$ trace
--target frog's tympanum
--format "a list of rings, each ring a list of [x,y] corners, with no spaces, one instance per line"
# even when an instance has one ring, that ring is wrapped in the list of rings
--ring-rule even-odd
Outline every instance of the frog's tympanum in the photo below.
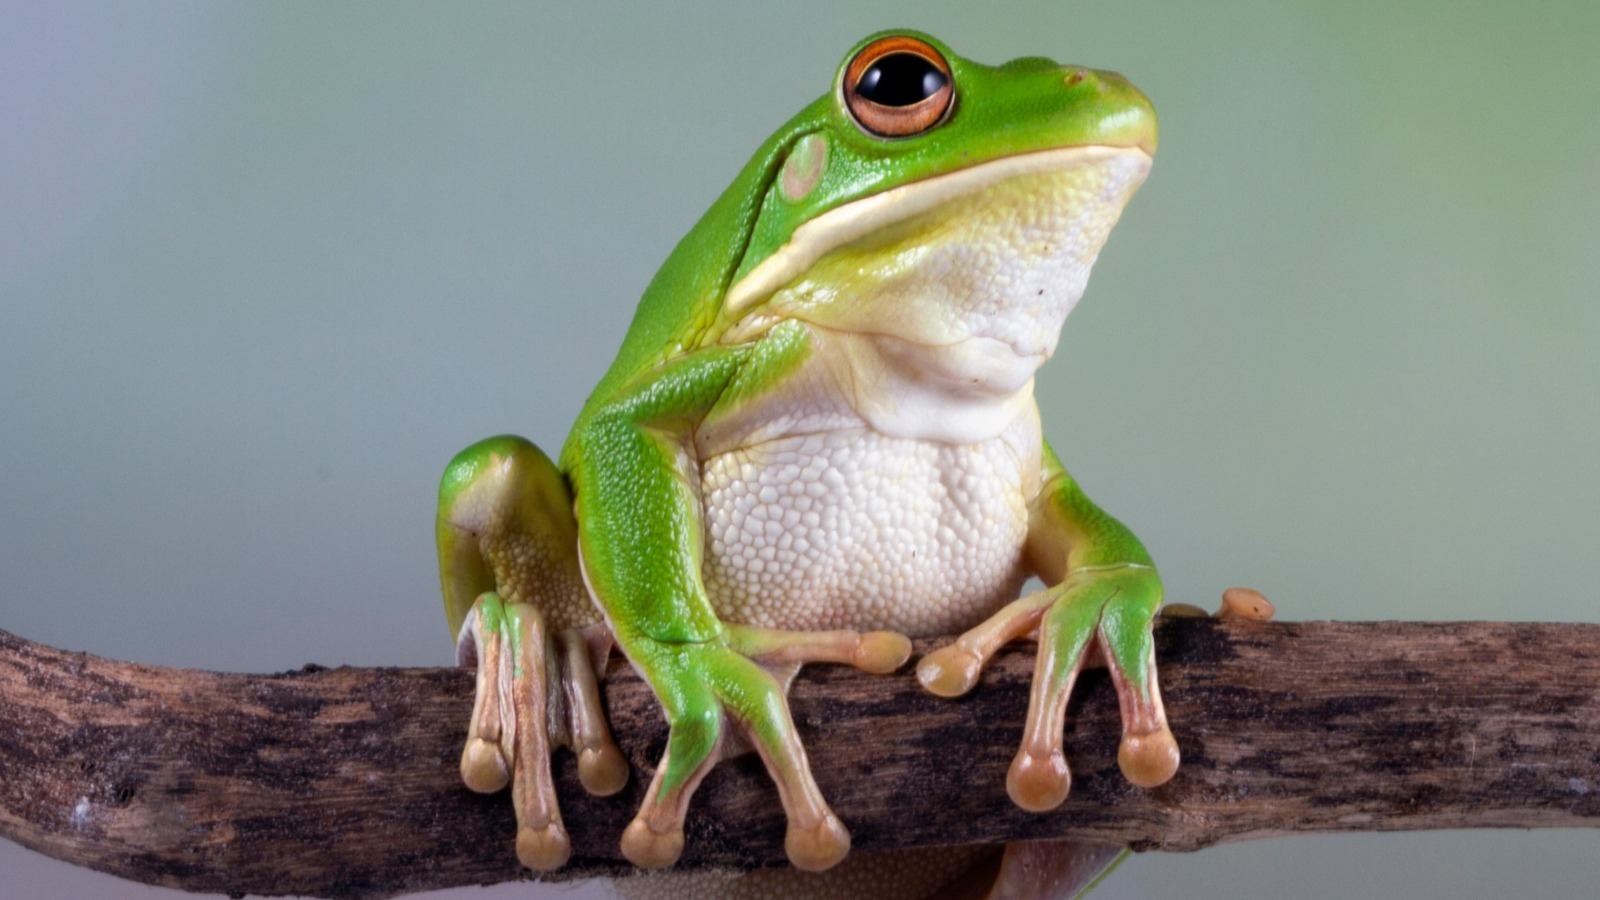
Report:
[[[785,698],[788,679],[803,662],[843,663],[887,676],[908,661],[911,636],[962,635],[918,662],[915,676],[935,695],[963,695],[1001,645],[1036,632],[1037,661],[1024,735],[1005,784],[1011,798],[1029,811],[1055,808],[1069,793],[1062,718],[1076,676],[1091,656],[1106,662],[1122,706],[1121,770],[1135,786],[1163,784],[1180,762],[1158,692],[1151,629],[1162,588],[1148,553],[1128,530],[1089,500],[1044,439],[1033,386],[1112,226],[1150,168],[1157,130],[1151,103],[1119,75],[1027,57],[995,67],[968,61],[929,36],[899,31],[870,37],[847,54],[829,90],[772,135],[661,267],[644,294],[617,358],[584,405],[556,464],[521,438],[493,437],[464,450],[449,466],[441,488],[438,537],[445,604],[464,665],[477,665],[477,696],[460,768],[474,791],[512,787],[519,859],[537,871],[561,866],[571,852],[549,771],[552,748],[571,747],[585,788],[604,795],[624,785],[629,769],[609,734],[596,683],[607,654],[616,646],[658,695],[671,735],[638,814],[620,837],[622,853],[641,867],[670,867],[684,848],[683,816],[700,781],[733,745],[757,750],[788,816],[787,856],[800,870],[829,870],[846,857],[851,838],[815,784]],[[852,876],[880,897],[882,868]],[[1030,575],[1046,587],[1016,599]]]

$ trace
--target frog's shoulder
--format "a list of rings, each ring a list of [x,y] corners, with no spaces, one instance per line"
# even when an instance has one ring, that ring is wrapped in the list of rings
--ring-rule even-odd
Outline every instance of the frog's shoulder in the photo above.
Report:
[[[591,393],[578,419],[580,423],[626,386],[667,361],[710,343],[727,323],[721,320],[722,300],[742,262],[768,190],[794,143],[812,127],[809,107],[764,142],[735,179],[676,246],[645,289],[615,360]],[[562,456],[564,470],[574,447],[570,435]]]

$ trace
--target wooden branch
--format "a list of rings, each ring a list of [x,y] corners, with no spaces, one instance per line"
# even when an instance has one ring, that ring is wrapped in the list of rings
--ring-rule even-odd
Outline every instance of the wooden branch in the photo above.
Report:
[[[1155,850],[1194,850],[1214,843],[1295,832],[1493,827],[1596,827],[1600,815],[1600,625],[1456,623],[1269,623],[1170,620],[1158,626],[1162,684],[1185,763],[1173,783],[1149,792],[1129,787],[1115,771],[1118,712],[1104,672],[1084,676],[1066,734],[1076,781],[1067,804],[1048,815],[1022,813],[1006,797],[1002,781],[1020,735],[1032,662],[1030,646],[1007,651],[971,696],[951,702],[924,694],[909,675],[868,676],[840,667],[813,666],[795,683],[791,703],[823,790],[852,831],[856,850],[1073,836]],[[457,781],[457,758],[472,698],[469,673],[451,669],[321,669],[259,677],[151,667],[54,650],[0,632],[0,835],[57,858],[127,878],[194,891],[359,898],[527,877],[514,861],[509,799],[470,794]],[[646,686],[618,663],[607,678],[608,705],[634,769],[629,788],[616,798],[592,799],[579,789],[569,754],[556,767],[576,855],[563,877],[621,871],[617,842],[665,741],[665,729]],[[696,795],[683,866],[752,867],[782,863],[783,823],[774,790],[754,759],[720,765]]]

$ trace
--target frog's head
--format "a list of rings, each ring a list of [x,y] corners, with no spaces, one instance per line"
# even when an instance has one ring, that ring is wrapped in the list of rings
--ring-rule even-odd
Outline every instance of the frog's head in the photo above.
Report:
[[[759,197],[752,197],[745,248],[722,298],[723,341],[744,340],[785,319],[801,319],[826,329],[881,335],[931,349],[994,343],[982,355],[1015,355],[1015,377],[1025,380],[1053,352],[1063,320],[1082,294],[1090,268],[1124,205],[1146,176],[1156,144],[1156,119],[1148,99],[1119,75],[1029,57],[993,67],[963,59],[932,37],[907,31],[870,36],[848,54],[838,71],[832,92],[805,108],[770,140],[755,164],[765,172]]]

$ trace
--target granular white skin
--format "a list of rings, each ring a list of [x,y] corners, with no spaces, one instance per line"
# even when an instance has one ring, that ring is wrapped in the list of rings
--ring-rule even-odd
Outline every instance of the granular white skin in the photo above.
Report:
[[[701,464],[706,547],[704,581],[717,615],[726,621],[797,630],[894,630],[910,635],[946,634],[967,628],[1016,596],[1026,576],[1021,560],[1028,519],[1023,463],[1009,441],[1015,432],[970,446],[890,437],[863,428],[783,438],[721,454]]]

